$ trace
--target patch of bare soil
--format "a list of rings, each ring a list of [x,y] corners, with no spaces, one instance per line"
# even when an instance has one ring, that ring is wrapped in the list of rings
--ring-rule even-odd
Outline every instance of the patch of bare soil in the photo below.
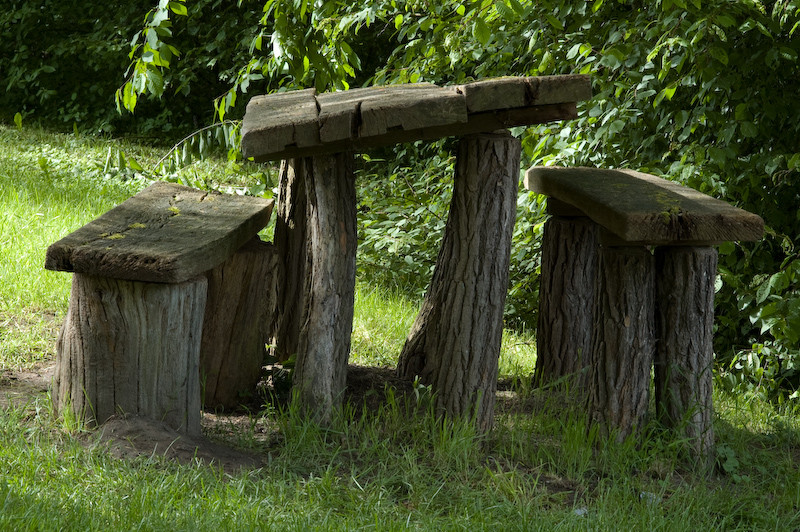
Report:
[[[54,372],[55,367],[51,365],[49,366],[22,371],[14,371],[6,369],[0,369],[0,408],[8,407],[11,404],[24,404],[28,402],[36,395],[46,393],[50,385]]]
[[[160,422],[137,417],[122,417],[108,420],[86,441],[105,445],[112,456],[121,459],[162,456],[182,464],[188,464],[200,462],[222,468],[226,473],[234,474],[243,470],[257,469],[266,464],[264,458],[257,454],[233,448],[213,441],[203,436],[192,437],[180,433]]]
[[[200,462],[221,468],[227,473],[260,468],[267,463],[269,453],[252,451],[235,447],[237,439],[245,440],[250,447],[255,443],[260,449],[267,449],[281,440],[277,429],[270,421],[251,414],[263,408],[257,400],[234,412],[216,413],[204,412],[202,422],[203,435],[197,437],[187,436],[157,421],[134,417],[112,418],[84,438],[85,444],[105,446],[112,456],[121,459],[162,456],[183,464]],[[376,410],[385,400],[385,387],[392,387],[397,397],[412,393],[412,384],[397,377],[393,368],[350,366],[345,400],[356,407],[363,407],[370,411]],[[54,366],[19,372],[7,370],[0,371],[0,408],[13,404],[24,404],[37,395],[46,393],[53,377]]]

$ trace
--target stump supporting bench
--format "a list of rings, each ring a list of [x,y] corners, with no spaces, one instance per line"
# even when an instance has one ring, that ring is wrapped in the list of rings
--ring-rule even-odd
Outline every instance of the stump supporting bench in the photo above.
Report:
[[[707,461],[713,453],[712,407],[713,301],[717,262],[717,242],[759,240],[763,232],[763,219],[674,182],[634,171],[587,168],[534,167],[526,172],[525,185],[530,190],[547,195],[551,218],[545,223],[536,379],[547,382],[581,372],[575,384],[587,394],[589,415],[606,434],[614,430],[621,441],[647,422],[651,370],[655,364],[656,405],[659,417],[667,426],[684,428],[695,457]]]
[[[240,391],[256,384],[271,331],[269,318],[274,302],[274,255],[270,245],[260,241],[256,234],[268,223],[273,201],[209,193],[178,185],[157,183],[49,247],[46,258],[46,269],[74,272],[69,310],[57,342],[57,359],[52,396],[57,413],[71,409],[75,416],[91,425],[101,423],[116,414],[141,416],[161,421],[182,432],[196,434],[200,431],[201,392],[207,405],[231,405]]]
[[[429,289],[399,359],[399,376],[433,386],[438,414],[473,417],[480,430],[488,430],[492,423],[505,296],[519,176],[520,142],[505,129],[577,117],[576,103],[592,96],[589,76],[517,77],[489,79],[457,86],[441,87],[425,83],[367,88],[320,94],[312,89],[257,96],[249,101],[242,125],[242,151],[257,162],[283,159],[274,242],[279,256],[278,315],[276,319],[275,356],[282,361],[296,355],[293,383],[299,405],[321,423],[328,423],[341,403],[344,392],[352,326],[356,244],[356,206],[354,180],[354,153],[378,146],[459,136],[454,191],[443,242]]]

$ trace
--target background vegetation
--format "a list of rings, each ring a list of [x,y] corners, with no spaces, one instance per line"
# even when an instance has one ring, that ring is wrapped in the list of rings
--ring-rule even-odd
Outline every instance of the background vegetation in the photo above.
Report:
[[[96,132],[134,132],[174,140],[214,121],[225,124],[221,130],[208,129],[183,143],[170,162],[186,162],[219,139],[236,158],[237,124],[249,95],[301,87],[329,90],[359,85],[429,81],[442,84],[503,75],[591,74],[595,98],[580,105],[578,120],[515,131],[523,139],[525,167],[534,164],[627,166],[666,176],[762,215],[768,224],[766,239],[756,244],[728,244],[721,246],[716,349],[718,370],[729,389],[755,388],[773,398],[795,397],[800,359],[800,186],[798,182],[800,109],[797,102],[800,4],[797,0],[665,0],[643,3],[620,0],[486,0],[429,2],[425,0],[366,0],[362,2],[286,0],[224,2],[220,0],[133,2],[99,13],[87,0],[16,2],[0,15],[0,71],[7,90],[0,97],[0,115],[5,120],[43,121],[52,126]],[[452,140],[431,146],[411,145],[365,156],[360,171],[360,259],[364,277],[419,295],[431,269],[449,198]],[[519,329],[535,325],[543,199],[521,191],[512,263],[512,283],[507,312],[508,322]],[[268,192],[271,178],[268,169],[254,183]]]
[[[715,391],[717,466],[711,477],[693,470],[681,452],[683,444],[649,426],[642,446],[599,441],[577,408],[554,390],[531,390],[532,338],[507,331],[501,361],[503,386],[494,433],[479,439],[467,424],[442,425],[431,415],[428,391],[418,388],[403,397],[385,389],[378,409],[349,405],[328,431],[268,402],[247,417],[246,427],[227,430],[225,441],[257,452],[265,467],[235,474],[199,464],[177,465],[152,456],[117,461],[80,426],[52,417],[46,395],[0,409],[0,529],[153,529],[326,528],[765,529],[788,530],[800,528],[800,430],[794,393],[800,314],[798,246],[798,140],[797,1],[701,0],[622,1],[440,0],[342,0],[134,1],[107,10],[85,0],[13,0],[0,16],[0,113],[0,202],[0,386],[6,386],[7,368],[30,368],[52,359],[53,339],[67,302],[68,276],[41,270],[46,245],[158,178],[241,193],[268,194],[275,184],[275,168],[251,166],[236,158],[237,121],[250,94],[314,86],[321,90],[382,83],[418,82],[454,83],[490,76],[583,72],[592,74],[595,97],[581,106],[579,120],[516,131],[525,145],[524,163],[627,166],[665,175],[763,215],[770,229],[764,242],[721,247]],[[374,365],[393,364],[434,260],[448,203],[453,161],[449,142],[368,153],[359,166],[360,281],[353,338],[353,362]],[[535,324],[543,199],[520,190],[507,323],[520,330]],[[106,139],[111,134],[146,137],[158,147]],[[37,122],[72,134],[54,135],[32,126]],[[213,121],[222,124],[180,141]]]
[[[72,134],[55,134],[30,126],[0,128],[0,530],[250,530],[255,529],[342,530],[382,529],[549,530],[793,530],[800,527],[800,418],[792,403],[777,405],[752,392],[729,394],[717,385],[715,395],[716,469],[710,475],[695,469],[682,451],[684,441],[648,425],[641,445],[601,440],[588,426],[580,403],[553,389],[532,389],[530,379],[536,354],[530,338],[506,330],[500,361],[501,380],[494,429],[490,435],[477,435],[468,422],[440,423],[427,388],[375,386],[348,404],[326,430],[267,395],[237,415],[203,414],[204,436],[252,454],[239,471],[229,460],[225,466],[199,463],[185,439],[168,443],[190,457],[182,462],[164,459],[150,446],[141,456],[122,459],[100,437],[101,431],[87,430],[73,419],[54,417],[42,377],[36,390],[19,395],[26,377],[53,363],[55,335],[66,310],[71,275],[41,269],[47,244],[92,219],[148,184],[147,177],[119,163],[119,152],[148,168],[155,166],[164,151],[139,144]],[[362,365],[393,365],[415,315],[418,301],[362,281],[357,289],[351,362]],[[176,171],[172,178],[242,192],[241,176],[225,156],[208,158]]]

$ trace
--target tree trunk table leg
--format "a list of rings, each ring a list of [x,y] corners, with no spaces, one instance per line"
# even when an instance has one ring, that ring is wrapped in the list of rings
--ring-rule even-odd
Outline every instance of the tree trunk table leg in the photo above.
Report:
[[[595,321],[590,362],[591,368],[587,384],[589,416],[592,422],[599,424],[603,437],[615,432],[617,441],[621,442],[646,423],[649,404],[650,377],[655,353],[654,318],[655,281],[653,256],[646,247],[610,247],[600,246],[594,316]]]
[[[279,191],[276,207],[276,224],[274,234],[274,244],[277,257],[277,274],[278,278],[275,325],[272,355],[283,363],[297,353],[302,323],[302,316],[306,304],[307,288],[306,284],[308,276],[307,210],[306,184],[303,177],[306,173],[305,166],[313,163],[310,158],[301,158],[288,161],[283,161],[281,167]]]
[[[323,424],[330,422],[334,410],[340,405],[345,387],[352,328],[355,286],[356,234],[356,203],[352,153],[330,155],[291,160],[285,167],[278,207],[281,237],[276,226],[276,248],[284,263],[281,269],[283,289],[278,299],[288,305],[282,311],[276,337],[276,346],[282,359],[297,354],[292,386],[302,407]],[[304,235],[304,245],[299,243]]]
[[[52,393],[55,409],[59,414],[70,408],[75,416],[91,425],[100,424],[115,414],[135,415],[164,422],[175,429],[190,434],[200,434],[199,356],[207,283],[204,277],[177,284],[167,284],[120,280],[75,273],[73,279],[69,309],[57,343],[57,360]]]
[[[591,348],[593,321],[593,306],[598,251],[598,226],[587,217],[571,217],[553,216],[545,224],[542,248],[542,259],[537,336],[537,356],[534,383],[545,384],[570,376],[574,378],[573,384],[580,384],[579,374],[587,365]]]
[[[657,295],[656,328],[659,339],[655,364],[655,386],[658,416],[664,424],[672,428],[685,427],[685,435],[689,438],[692,455],[707,466],[713,460],[714,444],[712,395],[714,290],[717,267],[717,250],[712,247],[661,247],[656,249],[656,289]]]
[[[275,267],[276,257],[273,244],[262,241],[256,236],[220,265],[206,273],[208,288],[200,356],[200,367],[204,407],[232,408],[242,403],[243,399],[255,395],[266,352],[265,347],[272,335],[276,296]]]
[[[437,411],[448,416],[474,416],[479,430],[486,431],[492,427],[499,355],[503,326],[503,312],[507,292],[511,241],[515,219],[521,143],[507,132],[466,136],[459,142],[455,174],[455,185],[448,219],[433,278],[420,311],[412,327],[398,362],[398,375],[410,380],[418,376],[422,383],[432,385],[436,398]]]

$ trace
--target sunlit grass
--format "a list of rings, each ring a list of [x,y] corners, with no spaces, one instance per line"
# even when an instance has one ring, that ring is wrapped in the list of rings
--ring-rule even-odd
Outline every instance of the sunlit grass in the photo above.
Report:
[[[281,432],[268,444],[243,431],[236,436],[265,457],[265,467],[232,475],[203,464],[178,465],[155,456],[117,461],[87,433],[75,433],[74,423],[53,417],[46,394],[37,395],[30,403],[0,409],[0,530],[224,530],[291,529],[358,530],[362,529],[483,530],[794,530],[800,528],[800,420],[792,404],[776,405],[755,394],[734,396],[715,391],[717,467],[712,476],[693,470],[680,441],[650,426],[645,441],[617,444],[597,438],[581,408],[583,399],[559,390],[531,388],[530,378],[536,359],[534,336],[505,330],[499,367],[501,376],[511,377],[512,389],[499,398],[495,427],[489,435],[478,435],[467,422],[442,423],[434,414],[427,393],[405,396],[387,388],[381,406],[369,412],[348,404],[329,428],[319,427],[292,407],[252,413],[253,424],[263,421]],[[43,271],[45,247],[137,191],[145,183],[107,178],[98,170],[112,142],[0,128],[0,369],[31,367],[43,361],[52,362],[54,337],[68,302],[69,274]],[[357,287],[351,363],[394,367],[420,303],[391,290],[359,283]],[[144,159],[158,154],[134,146],[126,149]]]

